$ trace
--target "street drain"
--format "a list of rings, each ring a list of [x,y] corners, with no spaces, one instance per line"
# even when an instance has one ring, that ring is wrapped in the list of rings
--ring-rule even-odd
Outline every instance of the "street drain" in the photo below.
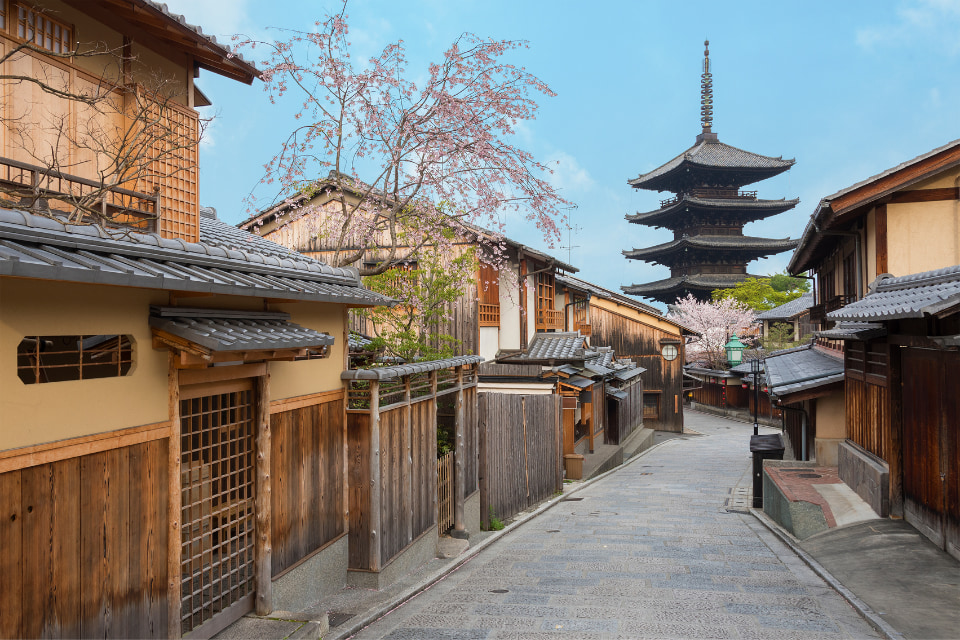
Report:
[[[562,501],[568,502],[566,501],[581,501],[584,499],[581,497],[572,497],[568,498],[566,498]]]
[[[803,478],[822,478],[821,474],[807,473],[801,473],[803,474],[798,474],[798,477]]]
[[[746,514],[750,513],[749,509],[745,508],[735,507],[729,507],[724,509],[726,513],[742,514]]]
[[[355,613],[341,612],[332,612],[328,612],[329,626],[331,628],[339,626],[356,615]]]
[[[546,530],[547,533],[558,533],[561,531],[559,530]]]
[[[638,475],[645,476],[653,475],[652,472],[642,472]]]
[[[510,592],[506,589],[493,589],[495,590],[490,590],[491,593],[502,594]]]

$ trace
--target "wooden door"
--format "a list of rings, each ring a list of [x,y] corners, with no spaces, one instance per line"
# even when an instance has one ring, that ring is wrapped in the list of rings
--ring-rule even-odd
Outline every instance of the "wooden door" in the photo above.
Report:
[[[960,453],[958,446],[960,407],[954,373],[960,365],[960,353],[946,351],[906,348],[902,350],[903,410],[903,486],[905,518],[934,543],[960,558]]]
[[[254,381],[250,378],[210,384],[182,387],[180,396],[182,517],[181,540],[181,632],[195,637],[210,637],[254,608],[255,574],[255,388]]]

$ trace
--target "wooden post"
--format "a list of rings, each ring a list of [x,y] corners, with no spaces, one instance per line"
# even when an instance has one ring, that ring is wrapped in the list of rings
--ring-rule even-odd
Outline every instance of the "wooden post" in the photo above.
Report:
[[[168,439],[168,514],[169,528],[167,538],[167,561],[168,638],[178,638],[182,637],[181,628],[181,537],[180,524],[182,512],[181,497],[181,437],[179,383],[179,373],[176,367],[177,355],[170,351],[168,355],[168,387],[170,427],[170,435]]]
[[[487,505],[489,498],[487,479],[487,471],[488,467],[486,458],[487,440],[486,415],[488,399],[487,394],[478,394],[477,416],[478,422],[478,482],[480,495],[481,519],[481,524],[484,529],[489,529],[489,509]]]
[[[256,614],[266,615],[272,612],[272,551],[271,528],[272,497],[271,480],[271,439],[269,373],[256,379],[256,386],[258,393],[256,409],[256,471],[257,477],[255,501],[256,533],[255,561],[256,581]]]
[[[370,537],[369,544],[370,570],[379,571],[381,567],[381,547],[380,543],[381,531],[381,477],[380,444],[379,380],[372,380],[370,387],[370,469],[369,498],[370,512],[369,516],[370,524]]]
[[[563,397],[561,401],[563,408],[563,455],[575,453],[575,408],[576,398]],[[567,403],[575,405],[573,408],[567,408]],[[573,402],[568,401],[573,400]]]
[[[465,421],[463,379],[463,366],[457,366],[456,371],[456,382],[457,388],[455,402],[455,443],[454,466],[454,526],[453,537],[466,539],[469,535],[465,527],[465,471],[464,467],[465,449]]]
[[[583,403],[581,409],[581,416],[587,423],[589,453],[594,453],[594,429],[593,402],[589,403]]]
[[[889,467],[889,516],[903,518],[903,455],[902,400],[903,389],[902,382],[901,354],[903,350],[898,346],[891,344],[889,348],[888,363],[888,386],[890,401],[890,451],[888,463]]]
[[[406,433],[406,443],[400,476],[406,478],[406,482],[401,482],[399,487],[394,488],[398,491],[403,487],[406,489],[404,498],[409,506],[413,506],[413,485],[414,473],[412,455],[412,443],[415,428],[413,416],[411,385],[411,376],[404,376],[404,383],[406,407],[405,412],[406,418],[403,428]],[[404,529],[407,542],[412,542],[414,537],[413,528],[413,511],[411,507],[400,514],[404,522]],[[434,371],[429,375],[435,375]],[[434,419],[433,424],[437,424]]]

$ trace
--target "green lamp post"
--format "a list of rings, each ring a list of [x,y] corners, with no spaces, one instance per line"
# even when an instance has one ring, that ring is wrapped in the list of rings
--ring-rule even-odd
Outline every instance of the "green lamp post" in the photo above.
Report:
[[[743,357],[743,352],[746,348],[746,345],[740,341],[736,334],[734,333],[728,342],[724,346],[728,363],[731,367],[739,365],[742,361]]]

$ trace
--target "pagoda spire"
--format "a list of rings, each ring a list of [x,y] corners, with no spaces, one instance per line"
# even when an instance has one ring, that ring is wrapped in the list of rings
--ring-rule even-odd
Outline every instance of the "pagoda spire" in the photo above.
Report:
[[[701,76],[701,115],[702,133],[711,133],[711,129],[713,118],[713,104],[712,81],[712,75],[710,71],[709,46],[709,40],[705,40],[704,44],[705,46],[703,66],[703,72]]]

